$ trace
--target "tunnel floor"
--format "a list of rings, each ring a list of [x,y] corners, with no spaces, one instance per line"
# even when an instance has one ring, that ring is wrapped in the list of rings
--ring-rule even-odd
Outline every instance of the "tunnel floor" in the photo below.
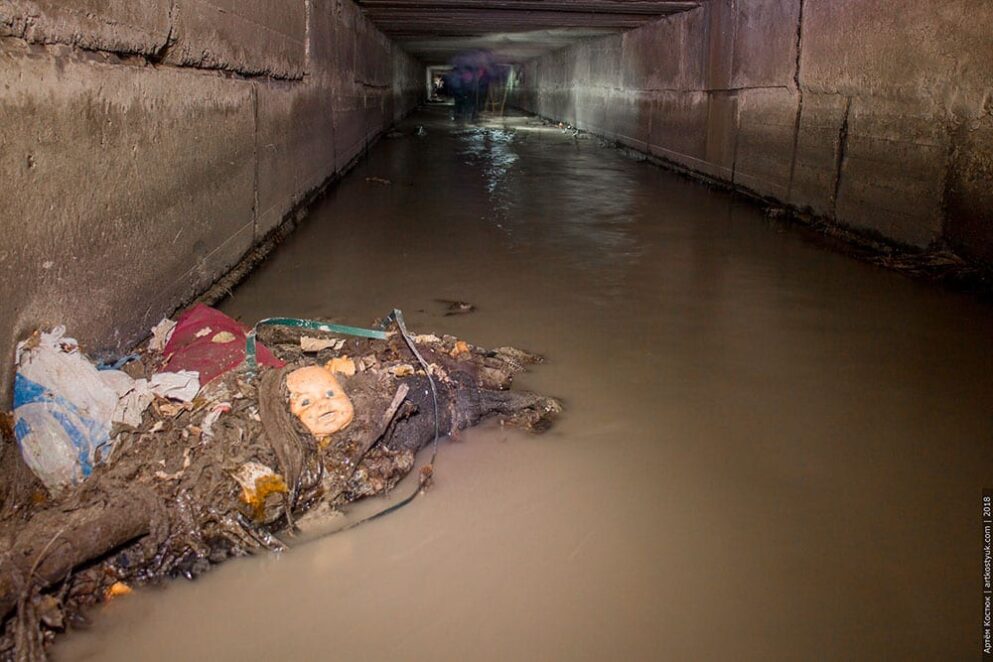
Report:
[[[786,224],[767,218],[752,204],[627,157],[619,151],[523,116],[458,128],[433,108],[406,120],[403,137],[385,139],[314,209],[309,219],[225,302],[224,310],[247,321],[278,314],[366,324],[399,306],[414,331],[454,334],[484,346],[514,345],[541,352],[549,362],[521,381],[525,387],[562,397],[568,410],[554,430],[538,438],[488,425],[443,446],[428,496],[385,519],[283,554],[232,562],[198,580],[112,602],[96,613],[93,630],[68,636],[55,647],[56,659],[247,659],[566,660],[965,659],[976,654],[981,578],[980,493],[993,483],[993,311],[981,303],[830,252]],[[471,315],[445,316],[447,299],[474,303]],[[428,135],[409,135],[420,123]]]

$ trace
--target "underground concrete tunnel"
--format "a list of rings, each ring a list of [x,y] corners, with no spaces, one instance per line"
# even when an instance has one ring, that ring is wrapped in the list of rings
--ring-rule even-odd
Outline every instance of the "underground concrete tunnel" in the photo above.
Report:
[[[6,240],[0,253],[3,440],[0,444],[0,660],[101,659],[636,660],[993,659],[990,577],[993,485],[993,6],[973,0],[893,4],[879,0],[288,0],[282,3],[187,0],[0,0],[0,171]]]

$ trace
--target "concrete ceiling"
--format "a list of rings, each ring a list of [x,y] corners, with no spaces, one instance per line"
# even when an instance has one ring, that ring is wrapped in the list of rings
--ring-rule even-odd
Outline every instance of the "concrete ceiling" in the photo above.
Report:
[[[697,7],[700,2],[649,0],[356,0],[365,13],[382,31],[428,65],[447,62],[455,53],[474,48],[488,48],[507,61],[522,61],[565,46],[579,39],[632,29],[661,17]]]

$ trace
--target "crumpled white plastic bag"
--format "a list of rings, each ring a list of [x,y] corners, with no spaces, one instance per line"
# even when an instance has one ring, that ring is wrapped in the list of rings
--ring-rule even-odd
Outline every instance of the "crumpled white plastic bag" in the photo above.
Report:
[[[17,345],[15,356],[17,367],[14,390],[15,435],[26,463],[51,492],[57,492],[86,478],[98,463],[107,459],[112,449],[111,428],[114,421],[136,426],[141,422],[142,414],[155,396],[188,402],[196,396],[200,388],[198,373],[191,371],[155,374],[150,380],[136,380],[119,370],[99,370],[80,352],[77,340],[65,336],[65,328],[60,326],[47,333],[39,333]]]
[[[49,333],[40,333],[17,345],[15,356],[17,364],[14,392],[15,435],[26,463],[49,489],[56,492],[68,485],[77,483],[91,473],[93,464],[109,455],[111,421],[118,402],[117,393],[109,382],[114,371],[101,372],[81,354],[76,339],[65,337],[65,328],[59,325]]]

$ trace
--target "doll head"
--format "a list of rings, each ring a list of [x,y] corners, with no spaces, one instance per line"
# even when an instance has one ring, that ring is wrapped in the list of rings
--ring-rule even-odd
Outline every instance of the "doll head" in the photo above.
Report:
[[[334,375],[323,366],[309,366],[295,370],[287,375],[286,383],[289,394],[290,410],[315,437],[325,437],[347,427],[353,419],[354,411],[352,404]]]

